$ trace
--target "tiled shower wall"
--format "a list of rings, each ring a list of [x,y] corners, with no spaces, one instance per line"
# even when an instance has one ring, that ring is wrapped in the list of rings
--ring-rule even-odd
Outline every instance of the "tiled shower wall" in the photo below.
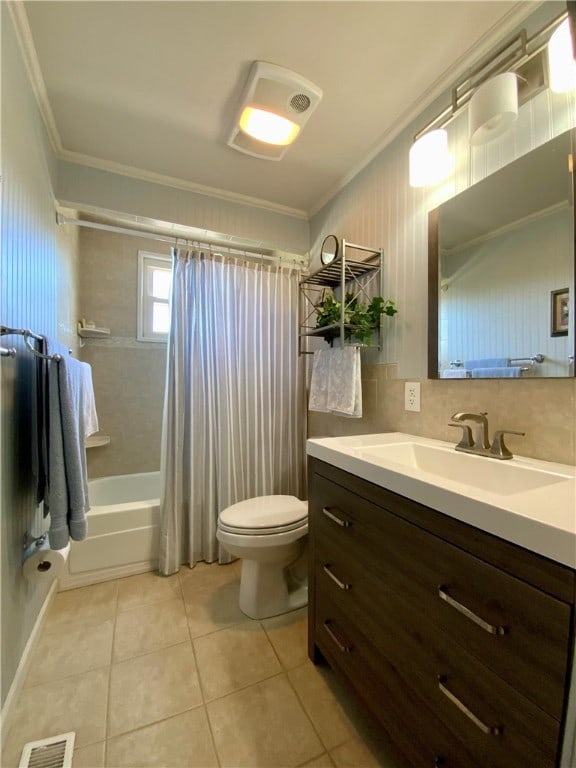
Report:
[[[100,432],[110,436],[110,445],[87,449],[89,478],[159,470],[160,463],[160,442],[166,363],[166,343],[137,341],[138,250],[168,255],[171,247],[166,243],[94,229],[83,228],[80,235],[80,271],[79,316],[111,330],[110,337],[83,340],[84,345],[80,351],[81,358],[91,364]]]
[[[428,212],[446,200],[521,155],[576,125],[576,100],[573,94],[551,94],[547,89],[520,108],[518,120],[505,136],[485,146],[470,148],[467,135],[467,115],[465,111],[448,126],[449,146],[455,155],[456,167],[453,177],[438,187],[412,190],[408,183],[408,156],[413,136],[447,104],[448,95],[437,102],[385,149],[311,220],[311,253],[313,265],[318,266],[321,240],[330,232],[353,243],[385,248],[385,297],[396,299],[399,312],[387,323],[382,353],[363,352],[364,418],[346,420],[321,414],[309,413],[309,436],[394,430],[454,440],[453,430],[445,426],[451,414],[460,409],[488,411],[493,427],[526,431],[526,438],[510,438],[511,450],[528,456],[576,464],[576,379],[558,379],[493,381],[427,381],[427,268]],[[404,412],[404,380],[422,381],[421,413]],[[537,10],[537,26],[542,26],[542,16],[558,14],[558,4],[547,3]]]

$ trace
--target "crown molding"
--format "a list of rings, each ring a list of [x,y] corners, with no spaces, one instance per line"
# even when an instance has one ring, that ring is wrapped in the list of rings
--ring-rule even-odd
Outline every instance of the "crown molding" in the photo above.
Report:
[[[14,25],[17,38],[33,92],[53,150],[57,157],[63,149],[62,142],[50,104],[44,79],[40,67],[31,31],[25,10],[23,0],[8,0],[7,4]]]
[[[217,188],[207,186],[179,178],[161,174],[143,169],[63,149],[57,155],[60,160],[128,177],[139,180],[199,194],[228,202],[245,205],[272,212],[308,221],[308,215],[306,211]]]

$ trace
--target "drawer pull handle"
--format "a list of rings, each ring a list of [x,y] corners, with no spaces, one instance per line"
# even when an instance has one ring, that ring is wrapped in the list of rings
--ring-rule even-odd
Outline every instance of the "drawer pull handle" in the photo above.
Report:
[[[349,590],[351,587],[351,585],[343,582],[331,571],[329,562],[323,565],[323,570],[341,590]]]
[[[342,653],[349,653],[351,650],[351,646],[343,644],[333,631],[330,626],[331,621],[325,621],[323,625],[326,631],[332,640],[338,648]]]
[[[444,601],[475,623],[488,633],[496,635],[502,635],[506,634],[506,627],[502,626],[493,625],[487,622],[462,604],[457,601],[446,592],[446,586],[440,585],[438,589],[438,596]]]
[[[488,735],[500,735],[503,729],[499,726],[488,726],[483,722],[462,702],[446,687],[446,677],[439,675],[438,678],[438,682],[439,690],[464,714],[484,733]]]
[[[351,522],[347,520],[343,519],[332,513],[328,507],[323,507],[322,512],[324,515],[342,527],[351,527]]]

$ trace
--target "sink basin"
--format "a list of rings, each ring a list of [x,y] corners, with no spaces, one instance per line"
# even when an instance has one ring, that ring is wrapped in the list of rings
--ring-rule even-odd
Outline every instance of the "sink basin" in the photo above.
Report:
[[[409,441],[377,445],[365,446],[349,449],[354,456],[384,466],[390,463],[432,474],[444,479],[460,483],[501,495],[508,495],[525,492],[572,479],[571,476],[516,464],[509,460],[504,461],[457,452],[451,449]]]

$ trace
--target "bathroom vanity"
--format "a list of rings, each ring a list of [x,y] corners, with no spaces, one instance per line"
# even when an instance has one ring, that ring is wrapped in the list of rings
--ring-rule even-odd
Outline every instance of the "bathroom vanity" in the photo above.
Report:
[[[439,766],[507,768],[545,768],[559,766],[565,732],[575,627],[576,513],[573,505],[576,498],[574,468],[522,459],[505,462],[460,455],[452,466],[453,448],[446,443],[393,434],[308,440],[310,561],[309,656],[315,663],[324,660],[351,687],[385,732],[387,742],[395,748],[398,764],[413,768]],[[508,485],[501,478],[520,472]]]

